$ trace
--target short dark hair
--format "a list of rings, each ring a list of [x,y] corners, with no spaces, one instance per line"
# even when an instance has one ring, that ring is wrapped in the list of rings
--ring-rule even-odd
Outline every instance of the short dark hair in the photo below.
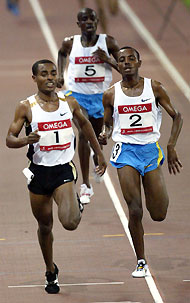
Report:
[[[39,60],[34,63],[32,67],[32,72],[34,76],[36,76],[38,72],[38,66],[41,64],[47,63],[51,63],[51,64],[55,65],[55,63],[47,59],[41,59],[43,60]]]
[[[94,13],[98,19],[97,14],[93,9],[89,8],[83,8],[78,12],[77,16],[77,20],[80,21],[80,18],[82,14],[87,12],[88,13]]]
[[[130,49],[136,52],[138,61],[140,60],[140,55],[138,51],[134,48],[130,46],[125,46],[121,48],[120,49],[119,51],[126,49]]]

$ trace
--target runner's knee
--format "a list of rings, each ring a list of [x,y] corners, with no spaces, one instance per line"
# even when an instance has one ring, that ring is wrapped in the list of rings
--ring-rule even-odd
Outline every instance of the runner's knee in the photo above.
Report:
[[[164,220],[166,218],[167,212],[169,201],[167,198],[165,201],[166,202],[162,204],[162,203],[156,207],[154,204],[149,210],[148,208],[148,210],[152,219],[152,220],[160,222]]]
[[[158,213],[150,213],[150,215],[152,219],[152,220],[160,222],[164,220],[166,217],[167,211],[164,212],[156,214]]]
[[[136,203],[135,201],[132,201],[128,203],[129,212],[129,216],[131,220],[132,219],[136,221],[138,221],[142,220],[143,214],[143,210],[140,203]]]
[[[80,215],[79,215],[74,218],[71,219],[69,218],[62,220],[61,218],[60,221],[62,225],[66,230],[70,230],[70,231],[74,230],[78,227],[81,217],[80,219]]]
[[[53,226],[53,222],[50,222],[46,224],[42,223],[39,222],[38,225],[40,234],[44,235],[48,235],[47,234],[51,233]]]

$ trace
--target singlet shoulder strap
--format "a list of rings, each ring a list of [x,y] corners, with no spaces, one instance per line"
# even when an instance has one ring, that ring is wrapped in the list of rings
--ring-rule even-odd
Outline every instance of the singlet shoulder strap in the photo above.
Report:
[[[36,105],[38,105],[37,101],[35,97],[37,95],[33,95],[27,98],[27,99],[29,102],[31,108],[35,106]]]
[[[73,38],[73,44],[77,44],[79,47],[79,42],[81,45],[81,35],[74,35]]]
[[[99,34],[99,39],[98,37],[99,42],[102,41],[104,41],[106,39],[107,35],[105,34]]]
[[[154,94],[152,86],[152,79],[148,78],[144,78],[144,92],[147,88],[149,91],[149,93],[150,91],[153,97],[154,95]]]
[[[144,86],[146,86],[150,88],[152,87],[151,82],[152,80],[149,78],[144,77]]]
[[[121,81],[119,81],[114,84],[115,90],[115,95],[118,94],[121,89],[121,84],[120,86]]]
[[[57,93],[59,100],[66,102],[64,101],[67,101],[66,98],[68,96],[73,93],[70,91],[66,91],[68,92],[64,93],[61,91],[60,91]]]
[[[59,97],[59,101],[60,100],[65,102],[66,100],[65,96],[64,98]]]

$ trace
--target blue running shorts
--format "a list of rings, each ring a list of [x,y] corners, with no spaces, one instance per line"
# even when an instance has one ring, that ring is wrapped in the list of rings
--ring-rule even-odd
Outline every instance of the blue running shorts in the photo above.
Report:
[[[73,96],[82,107],[87,111],[89,117],[92,117],[96,119],[101,118],[103,117],[104,113],[104,108],[102,103],[103,93],[99,94],[89,94],[89,95],[78,93],[68,90],[69,91],[65,91],[64,94],[66,96]]]
[[[158,143],[158,142],[142,145],[136,144],[129,144],[118,142],[113,146],[110,162],[114,167],[119,168],[120,168],[127,165],[132,167],[136,169],[143,177],[145,173],[146,173],[155,169],[160,165],[162,165],[165,159],[164,153],[162,148],[161,147]]]

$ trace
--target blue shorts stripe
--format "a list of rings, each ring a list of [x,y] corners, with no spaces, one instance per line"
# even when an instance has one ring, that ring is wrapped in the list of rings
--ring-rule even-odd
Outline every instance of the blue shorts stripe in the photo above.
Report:
[[[159,151],[159,154],[157,164],[157,168],[159,166],[161,161],[162,161],[163,157],[162,149],[161,148],[158,142],[156,142],[157,147]]]

